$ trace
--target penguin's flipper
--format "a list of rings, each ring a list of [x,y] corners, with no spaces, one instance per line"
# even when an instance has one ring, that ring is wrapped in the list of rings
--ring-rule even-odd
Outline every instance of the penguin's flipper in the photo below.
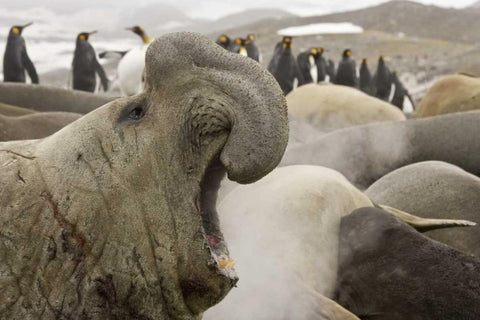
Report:
[[[109,84],[109,80],[103,68],[98,61],[98,60],[95,59],[95,69],[100,78],[102,85],[103,88],[105,92],[108,91]]]
[[[128,51],[128,50],[126,51],[104,51],[99,54],[99,58],[114,59],[119,59],[123,58]]]
[[[23,52],[22,50],[22,61],[25,68],[33,84],[38,84],[39,82],[39,78],[34,65],[32,61],[30,59],[25,49]]]

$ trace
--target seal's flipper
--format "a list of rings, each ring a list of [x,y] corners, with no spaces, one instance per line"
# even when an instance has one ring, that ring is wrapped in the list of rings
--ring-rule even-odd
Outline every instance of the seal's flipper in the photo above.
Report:
[[[466,227],[475,226],[476,223],[466,220],[442,219],[432,219],[419,217],[408,213],[401,210],[384,205],[375,205],[393,215],[411,226],[420,232],[424,232],[432,230],[445,228],[456,227]]]

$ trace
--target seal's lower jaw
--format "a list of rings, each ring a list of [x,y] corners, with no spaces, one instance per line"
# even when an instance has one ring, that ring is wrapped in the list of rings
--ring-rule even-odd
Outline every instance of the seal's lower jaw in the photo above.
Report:
[[[205,262],[210,270],[209,274],[195,280],[185,280],[181,281],[182,293],[186,304],[192,312],[196,314],[201,313],[221,301],[230,290],[230,289],[236,285],[238,278],[234,269],[235,260],[230,258],[227,246],[219,227],[219,221],[216,206],[217,195],[220,183],[226,173],[225,169],[218,158],[211,163],[207,169],[201,184],[200,193],[197,204],[201,214],[205,249],[210,252],[210,260]]]

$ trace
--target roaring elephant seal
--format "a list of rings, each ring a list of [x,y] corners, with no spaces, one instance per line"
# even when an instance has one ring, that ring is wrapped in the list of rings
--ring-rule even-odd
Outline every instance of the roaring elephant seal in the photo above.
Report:
[[[435,161],[428,161],[414,164],[400,168],[386,175],[377,181],[366,190],[366,194],[375,202],[385,204],[409,212],[415,212],[418,216],[433,218],[446,218],[465,219],[480,223],[480,179],[451,164]],[[461,230],[450,229],[430,231],[425,234],[434,239],[454,247],[464,252],[480,258],[480,225],[475,227]]]
[[[227,172],[230,179],[243,183],[250,183],[264,176],[278,164],[286,146],[288,137],[287,108],[282,92],[272,76],[259,63],[227,51],[200,34],[182,32],[165,35],[151,44],[146,55],[146,84],[143,92],[133,97],[118,99],[88,114],[46,139],[0,143],[0,203],[2,207],[0,244],[2,284],[0,292],[0,319],[199,319],[204,310],[219,302],[236,282],[237,278],[218,224],[214,200],[219,181]]]
[[[394,320],[415,319],[438,320],[480,319],[480,260],[449,247],[426,237],[398,219],[377,208],[360,208],[342,219],[340,230],[340,257],[336,301],[363,319]]]
[[[222,224],[222,229],[232,255],[238,258],[237,271],[241,279],[237,288],[233,289],[223,301],[206,313],[205,319],[212,320],[224,319],[230,314],[236,319],[350,319],[345,309],[340,318],[330,318],[325,315],[314,317],[320,311],[342,311],[337,305],[328,303],[326,298],[320,305],[313,303],[305,305],[305,298],[310,290],[327,298],[333,296],[338,262],[339,227],[341,218],[357,208],[374,205],[368,197],[357,189],[341,174],[328,168],[311,166],[291,166],[276,169],[264,178],[251,185],[237,187],[220,203],[218,211]],[[448,220],[418,219],[405,213],[389,208],[393,214],[397,214],[417,227],[427,227],[444,226]]]
[[[286,96],[289,113],[299,119],[305,120],[323,132],[331,131],[347,127],[365,124],[374,122],[391,121],[401,121],[406,119],[405,115],[396,107],[386,102],[371,96],[359,90],[347,86],[337,85],[325,85],[310,84],[299,87]]]
[[[41,113],[36,113],[15,117],[0,115],[0,141],[21,140],[44,138],[54,133],[70,123],[78,119],[82,116],[81,114],[64,112],[43,112]]]
[[[449,75],[442,78],[435,82],[422,99],[417,108],[416,118],[430,117],[443,114],[476,110],[480,109],[480,79],[471,77],[464,75],[457,74],[455,75]]]
[[[430,160],[444,161],[458,166],[467,171],[480,176],[480,110],[466,113],[458,113],[423,119],[417,119],[398,122],[369,124],[340,130],[327,134],[312,142],[288,149],[283,158],[281,165],[307,164],[325,166],[336,170],[340,172],[361,189],[365,189],[382,176],[396,169],[412,163]]]
[[[19,116],[36,113],[36,111],[29,109],[19,107],[6,104],[2,103],[0,103],[0,115],[9,116]]]
[[[113,98],[75,90],[69,90],[48,86],[11,83],[0,83],[0,103],[3,103],[43,112],[48,111],[59,111],[85,114],[113,100]]]

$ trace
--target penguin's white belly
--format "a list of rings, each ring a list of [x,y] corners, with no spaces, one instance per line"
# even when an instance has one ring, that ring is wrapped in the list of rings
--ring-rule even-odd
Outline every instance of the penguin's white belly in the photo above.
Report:
[[[239,51],[239,54],[243,56],[248,57],[248,55],[247,50],[243,47],[241,47]]]
[[[146,45],[141,48],[133,49],[126,53],[124,57],[119,62],[117,71],[118,81],[121,90],[123,94],[129,96],[134,95],[140,93],[143,88],[142,78],[145,66],[145,56],[148,45]]]
[[[311,56],[309,57],[310,67],[310,74],[314,84],[318,82],[318,71],[317,66],[313,57]]]

